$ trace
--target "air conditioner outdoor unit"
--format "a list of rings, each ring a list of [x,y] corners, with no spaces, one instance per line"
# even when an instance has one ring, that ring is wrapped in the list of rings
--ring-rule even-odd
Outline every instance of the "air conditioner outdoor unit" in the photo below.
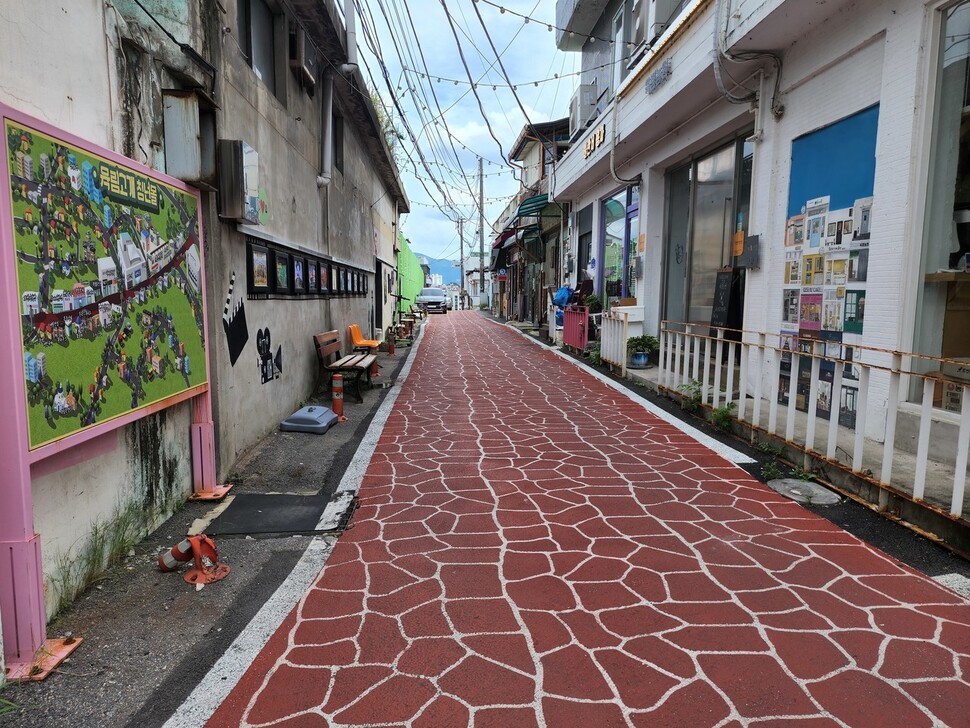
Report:
[[[595,84],[581,84],[570,101],[569,124],[570,137],[585,129],[595,110],[597,97]]]
[[[651,44],[661,35],[665,32],[669,24],[673,20],[673,16],[680,4],[678,0],[650,0],[648,19],[646,29],[646,40]]]
[[[240,223],[258,225],[260,208],[258,169],[258,153],[243,140],[218,140],[219,193],[219,214],[221,218],[234,220]]]
[[[309,41],[303,28],[297,25],[290,28],[289,43],[289,67],[312,96],[315,87],[317,72],[317,64],[315,51],[313,45]]]

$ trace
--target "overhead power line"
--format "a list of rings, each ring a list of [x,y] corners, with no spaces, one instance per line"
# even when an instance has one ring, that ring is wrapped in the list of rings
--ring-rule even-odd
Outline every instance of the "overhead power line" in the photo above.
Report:
[[[561,74],[555,74],[551,77],[541,79],[522,81],[514,84],[481,82],[469,84],[468,80],[451,78],[425,74],[420,71],[406,67],[401,70],[406,73],[411,73],[439,83],[445,82],[455,85],[478,87],[491,87],[493,91],[500,88],[516,90],[520,87],[535,86],[576,76],[594,71],[612,67],[615,62],[609,62],[579,71]],[[626,62],[629,56],[625,56],[617,61]]]

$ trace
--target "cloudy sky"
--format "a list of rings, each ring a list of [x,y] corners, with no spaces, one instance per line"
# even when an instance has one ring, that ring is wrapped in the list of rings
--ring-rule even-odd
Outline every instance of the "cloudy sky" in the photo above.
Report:
[[[358,0],[363,16],[357,25],[362,73],[394,115],[394,124],[402,134],[398,161],[412,210],[402,221],[402,230],[416,251],[433,257],[459,259],[458,216],[465,217],[465,243],[478,247],[478,180],[478,157],[483,158],[486,231],[518,189],[518,180],[503,160],[527,121],[519,103],[533,123],[567,117],[569,100],[578,83],[579,53],[562,53],[555,47],[555,1],[547,0],[446,0],[447,10],[441,0]],[[478,97],[473,93],[469,74],[474,82]]]

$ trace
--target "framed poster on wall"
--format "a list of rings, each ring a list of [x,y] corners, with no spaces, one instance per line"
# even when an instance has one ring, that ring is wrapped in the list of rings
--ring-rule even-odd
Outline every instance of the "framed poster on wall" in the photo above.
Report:
[[[278,250],[274,252],[274,292],[278,294],[289,294],[292,290],[292,280],[290,264],[290,254]]]
[[[292,273],[293,271],[293,293],[300,295],[305,293],[307,286],[306,259],[302,256],[293,256]]]
[[[267,293],[271,290],[270,281],[270,251],[264,246],[249,242],[247,254],[247,283],[249,293]]]
[[[317,260],[307,260],[307,288],[310,295],[316,295],[319,291],[319,265]]]

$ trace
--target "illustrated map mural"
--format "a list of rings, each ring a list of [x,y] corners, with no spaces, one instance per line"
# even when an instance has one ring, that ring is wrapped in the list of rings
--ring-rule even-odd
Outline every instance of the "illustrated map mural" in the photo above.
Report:
[[[9,174],[12,229],[2,233],[12,244],[18,278],[29,440],[31,449],[170,397],[207,382],[198,197],[152,176],[71,144],[7,117],[4,126]]]

